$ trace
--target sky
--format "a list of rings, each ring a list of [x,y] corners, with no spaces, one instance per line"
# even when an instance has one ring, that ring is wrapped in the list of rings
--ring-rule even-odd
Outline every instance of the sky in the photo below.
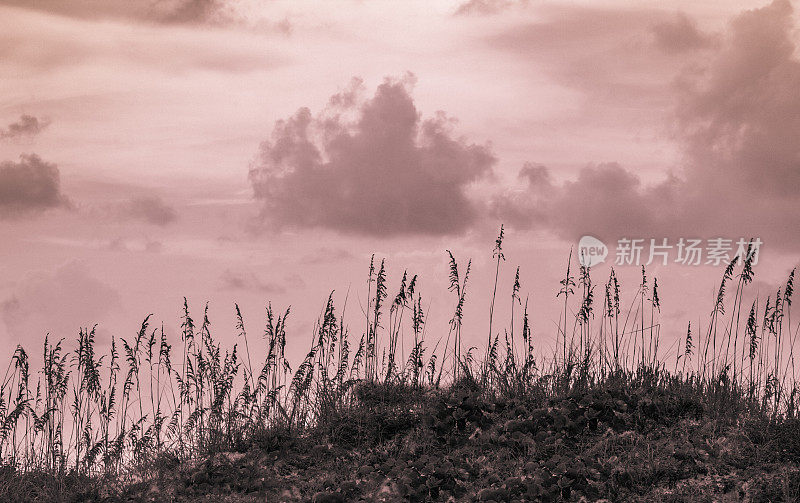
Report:
[[[583,236],[594,236],[609,247],[608,259],[591,270],[600,285],[614,266],[630,299],[642,274],[637,264],[613,264],[620,239],[730,241],[756,237],[762,242],[752,294],[773,294],[797,263],[800,240],[800,69],[797,7],[787,0],[638,1],[440,0],[315,2],[267,0],[0,0],[0,342],[37,349],[45,336],[74,338],[79,327],[97,326],[100,341],[133,336],[147,313],[176,335],[184,297],[197,318],[207,301],[215,334],[235,343],[234,302],[241,306],[249,332],[261,333],[268,303],[281,312],[291,305],[288,338],[297,356],[306,350],[316,319],[331,290],[356,339],[362,330],[370,258],[385,259],[392,296],[404,271],[418,275],[432,340],[445,336],[455,299],[448,289],[448,249],[463,268],[472,260],[464,333],[467,345],[484,344],[495,272],[492,250],[501,223],[505,226],[504,260],[499,273],[497,316],[507,328],[514,274],[517,266],[538,342],[545,353],[552,344],[561,309],[556,295],[571,251]],[[683,264],[673,248],[665,266],[658,258],[646,270],[659,281],[664,335],[675,340],[688,323],[708,319],[724,264]]]

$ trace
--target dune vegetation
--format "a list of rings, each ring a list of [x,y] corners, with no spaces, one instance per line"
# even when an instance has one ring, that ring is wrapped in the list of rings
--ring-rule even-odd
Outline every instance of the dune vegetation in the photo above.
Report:
[[[212,333],[207,309],[196,318],[185,300],[179,340],[170,340],[148,315],[134,337],[113,339],[107,354],[98,354],[95,329],[81,329],[75,341],[43,339],[41,368],[31,369],[27,349],[16,347],[0,387],[0,500],[5,501],[688,501],[794,501],[800,498],[800,423],[794,349],[799,327],[791,324],[794,270],[775,296],[745,303],[754,274],[751,254],[726,266],[705,327],[688,326],[676,353],[661,348],[659,283],[644,270],[630,305],[620,305],[621,286],[613,270],[605,283],[595,284],[590,271],[570,255],[557,295],[563,307],[555,351],[545,355],[532,329],[517,267],[514,285],[498,287],[499,270],[505,266],[502,228],[494,246],[495,284],[490,296],[489,329],[484,348],[464,347],[461,332],[472,262],[460,262],[448,251],[452,315],[448,326],[428,327],[416,276],[405,275],[390,293],[384,261],[372,260],[367,275],[368,306],[361,320],[346,319],[329,296],[311,335],[310,349],[302,361],[290,362],[285,355],[290,310],[267,309],[265,354],[251,354],[245,323],[237,305],[236,345],[225,347]],[[511,319],[495,319],[495,304],[511,301]]]

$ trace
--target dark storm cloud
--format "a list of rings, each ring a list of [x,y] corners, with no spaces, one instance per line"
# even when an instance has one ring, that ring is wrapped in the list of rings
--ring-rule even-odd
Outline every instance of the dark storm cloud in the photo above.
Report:
[[[256,198],[264,202],[262,216],[273,224],[301,227],[321,227],[366,235],[449,234],[463,232],[479,217],[480,207],[465,194],[468,186],[490,172],[495,160],[488,146],[474,144],[454,134],[454,121],[441,112],[423,121],[410,94],[412,77],[403,80],[385,79],[371,99],[361,99],[358,83],[345,92],[335,95],[325,113],[315,116],[306,108],[301,108],[294,116],[276,123],[272,137],[263,143],[250,171],[250,178]]]
[[[37,135],[43,131],[50,124],[49,120],[44,119],[40,119],[34,116],[23,114],[18,120],[10,124],[5,128],[0,128],[0,139],[7,138],[26,137],[32,137]]]
[[[19,162],[8,161],[0,162],[0,218],[5,218],[56,207],[63,206],[68,203],[60,189],[60,175],[57,166],[43,161],[36,155],[21,155]]]

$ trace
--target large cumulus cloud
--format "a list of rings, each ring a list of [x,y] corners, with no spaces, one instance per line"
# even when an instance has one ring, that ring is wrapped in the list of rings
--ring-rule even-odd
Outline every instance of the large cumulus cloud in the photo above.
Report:
[[[347,90],[332,97],[326,110],[315,117],[308,108],[301,108],[290,118],[277,122],[270,139],[262,143],[257,157],[250,169],[250,178],[256,198],[263,201],[263,218],[274,224],[301,227],[321,227],[365,235],[440,234],[459,233],[468,228],[480,215],[479,205],[465,193],[471,184],[490,172],[495,160],[488,146],[472,143],[454,134],[454,122],[442,112],[423,120],[410,94],[414,78],[409,76],[404,79],[385,79],[371,98],[363,99],[360,83],[356,82]]]

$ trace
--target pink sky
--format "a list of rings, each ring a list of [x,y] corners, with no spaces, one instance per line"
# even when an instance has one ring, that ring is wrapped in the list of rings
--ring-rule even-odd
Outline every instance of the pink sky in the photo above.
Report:
[[[266,302],[281,310],[292,304],[289,336],[304,351],[316,316],[333,289],[341,306],[347,293],[351,330],[358,338],[370,255],[387,259],[392,296],[405,269],[420,276],[424,303],[430,302],[429,338],[445,333],[453,301],[447,290],[447,248],[461,261],[473,258],[464,336],[469,344],[483,344],[493,277],[492,246],[501,221],[507,225],[506,257],[498,291],[500,319],[507,320],[514,269],[518,265],[542,347],[552,343],[560,309],[555,297],[570,248],[586,233],[614,246],[619,238],[734,238],[757,236],[764,241],[753,291],[772,294],[798,260],[800,237],[800,68],[797,15],[788,1],[594,1],[552,2],[500,0],[330,2],[219,0],[0,0],[0,342],[38,348],[46,332],[73,338],[79,326],[99,324],[100,334],[130,337],[148,312],[175,333],[184,295],[198,314],[208,300],[216,334],[234,339],[233,303],[238,301],[253,335],[262,329]],[[720,268],[671,264],[648,269],[660,281],[664,326],[674,334],[711,312]],[[638,267],[618,267],[628,294],[636,290]],[[597,284],[608,278],[610,263],[595,268]]]

